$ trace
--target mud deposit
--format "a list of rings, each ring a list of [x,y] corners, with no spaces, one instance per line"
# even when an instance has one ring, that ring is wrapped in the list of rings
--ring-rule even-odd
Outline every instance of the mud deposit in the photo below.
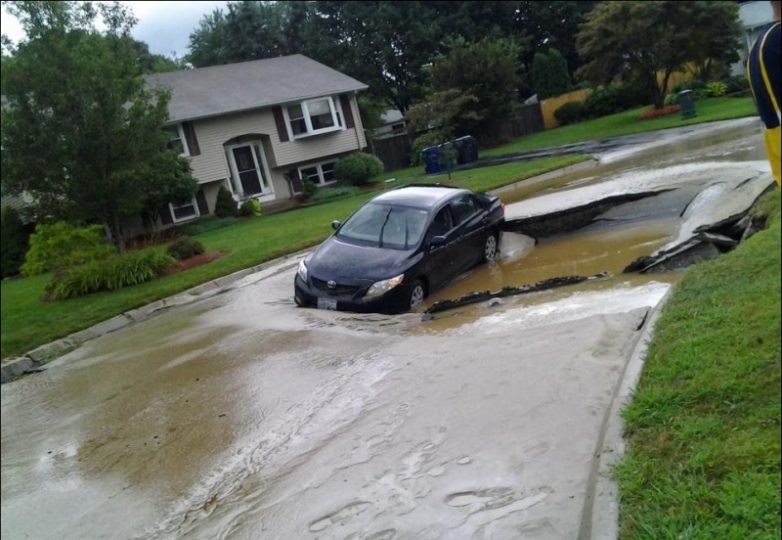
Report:
[[[477,291],[529,284],[557,276],[611,273],[614,277],[451,310],[425,323],[419,313],[390,317],[294,308],[292,298],[295,260],[244,279],[223,294],[173,309],[87,343],[36,373],[2,386],[2,535],[3,539],[163,538],[300,539],[564,539],[586,534],[585,501],[594,495],[593,468],[611,401],[645,318],[677,276],[621,275],[621,269],[638,257],[652,253],[676,237],[681,225],[680,214],[637,200],[630,206],[613,208],[578,232],[535,240],[521,235],[505,235],[501,260],[468,273],[425,304]],[[722,137],[716,135],[680,140],[582,172],[580,178],[568,177],[538,185],[537,195],[572,197],[574,187],[594,185],[609,192],[613,181],[648,183],[666,169],[682,188],[737,177],[758,166],[752,149],[761,147],[758,127],[745,122]],[[533,207],[527,198],[516,210],[519,216]]]

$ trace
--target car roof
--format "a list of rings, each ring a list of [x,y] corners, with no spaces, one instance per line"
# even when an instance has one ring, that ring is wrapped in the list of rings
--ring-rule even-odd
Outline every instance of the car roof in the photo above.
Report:
[[[431,208],[435,207],[459,194],[471,192],[465,189],[439,186],[416,186],[412,187],[403,187],[386,192],[374,198],[371,202],[387,204],[398,204],[403,206],[407,206],[421,208]]]

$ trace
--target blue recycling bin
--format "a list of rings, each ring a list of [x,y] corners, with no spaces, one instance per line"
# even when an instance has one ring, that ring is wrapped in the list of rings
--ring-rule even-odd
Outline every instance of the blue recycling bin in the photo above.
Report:
[[[421,152],[421,159],[424,165],[426,174],[435,174],[441,172],[441,150],[439,146],[434,146],[425,148]]]
[[[475,137],[468,135],[455,139],[454,142],[458,152],[458,163],[463,164],[470,163],[478,159],[477,142]]]

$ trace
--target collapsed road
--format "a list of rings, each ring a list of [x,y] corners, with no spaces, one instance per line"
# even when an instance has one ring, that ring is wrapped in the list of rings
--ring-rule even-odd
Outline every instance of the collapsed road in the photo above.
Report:
[[[2,499],[0,527],[3,538],[218,538],[340,539],[530,538],[614,538],[617,518],[605,460],[621,447],[614,413],[617,397],[650,315],[678,278],[676,274],[622,274],[628,263],[658,251],[677,237],[700,205],[686,204],[712,185],[736,186],[763,173],[760,127],[744,122],[602,164],[592,169],[524,186],[523,202],[508,205],[508,215],[522,218],[562,210],[557,200],[579,205],[624,192],[669,190],[605,209],[573,231],[536,238],[514,232],[504,235],[501,260],[475,269],[430,298],[425,307],[477,291],[526,286],[561,276],[607,276],[489,302],[457,306],[423,322],[418,312],[399,316],[365,315],[294,308],[291,294],[296,261],[288,260],[234,283],[220,294],[171,309],[88,342],[35,373],[2,386]]]

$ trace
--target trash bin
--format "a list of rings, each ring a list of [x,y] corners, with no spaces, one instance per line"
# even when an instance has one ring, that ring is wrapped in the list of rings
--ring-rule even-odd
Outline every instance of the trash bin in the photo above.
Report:
[[[681,108],[682,117],[685,119],[695,117],[696,115],[695,106],[691,90],[686,89],[678,92],[678,101]]]
[[[478,160],[477,142],[474,136],[464,136],[454,140],[458,153],[458,163],[463,164],[472,162]]]
[[[441,150],[439,146],[434,146],[425,148],[421,152],[421,159],[424,165],[426,174],[435,174],[441,172]]]

